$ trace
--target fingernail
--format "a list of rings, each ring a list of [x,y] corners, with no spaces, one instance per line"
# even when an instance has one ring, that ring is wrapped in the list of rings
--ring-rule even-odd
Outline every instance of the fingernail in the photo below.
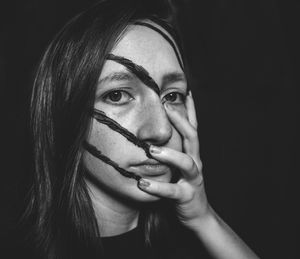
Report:
[[[150,186],[150,182],[147,181],[143,179],[140,179],[138,183],[139,187],[144,188],[146,188]]]
[[[150,153],[157,154],[161,153],[161,148],[151,145],[150,148]]]

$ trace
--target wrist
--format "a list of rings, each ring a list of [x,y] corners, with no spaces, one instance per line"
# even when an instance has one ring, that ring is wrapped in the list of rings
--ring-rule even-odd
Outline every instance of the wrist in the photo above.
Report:
[[[197,217],[196,217],[193,219],[189,220],[188,224],[187,224],[191,230],[197,233],[198,235],[207,231],[217,224],[218,224],[218,220],[217,216],[212,207],[208,204],[207,207],[206,211]]]

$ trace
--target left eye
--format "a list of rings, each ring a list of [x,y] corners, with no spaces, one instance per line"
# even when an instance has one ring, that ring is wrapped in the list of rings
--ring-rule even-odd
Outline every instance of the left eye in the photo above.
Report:
[[[118,105],[124,104],[128,102],[134,98],[127,92],[122,90],[115,90],[110,92],[104,96],[104,100],[107,102]]]
[[[177,103],[175,104],[183,103],[185,99],[185,96],[183,94],[176,92],[173,92],[166,94],[162,99],[163,104],[165,102]]]

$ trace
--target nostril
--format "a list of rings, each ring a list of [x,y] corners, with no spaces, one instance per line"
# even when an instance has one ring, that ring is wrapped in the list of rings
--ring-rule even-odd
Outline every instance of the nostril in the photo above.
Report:
[[[148,117],[147,120],[141,122],[140,126],[138,130],[137,137],[142,140],[151,144],[158,145],[163,145],[167,143],[170,139],[172,135],[172,128],[170,123],[167,117],[166,116],[162,116],[161,118],[152,119]]]
[[[172,137],[173,129],[164,106],[161,102],[160,98],[151,92],[153,98],[148,98],[146,103],[144,103],[143,107],[140,111],[138,118],[137,127],[137,137],[143,141],[150,144],[159,145],[163,145],[167,143],[170,139]]]

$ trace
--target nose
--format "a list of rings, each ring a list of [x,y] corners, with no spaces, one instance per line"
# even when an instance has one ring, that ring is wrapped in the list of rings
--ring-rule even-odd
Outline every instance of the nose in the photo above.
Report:
[[[137,137],[142,140],[150,144],[161,146],[159,145],[165,145],[170,139],[172,135],[172,127],[165,110],[159,98],[156,98],[159,100],[153,101],[144,105],[141,112],[139,114],[139,126],[137,132]]]

